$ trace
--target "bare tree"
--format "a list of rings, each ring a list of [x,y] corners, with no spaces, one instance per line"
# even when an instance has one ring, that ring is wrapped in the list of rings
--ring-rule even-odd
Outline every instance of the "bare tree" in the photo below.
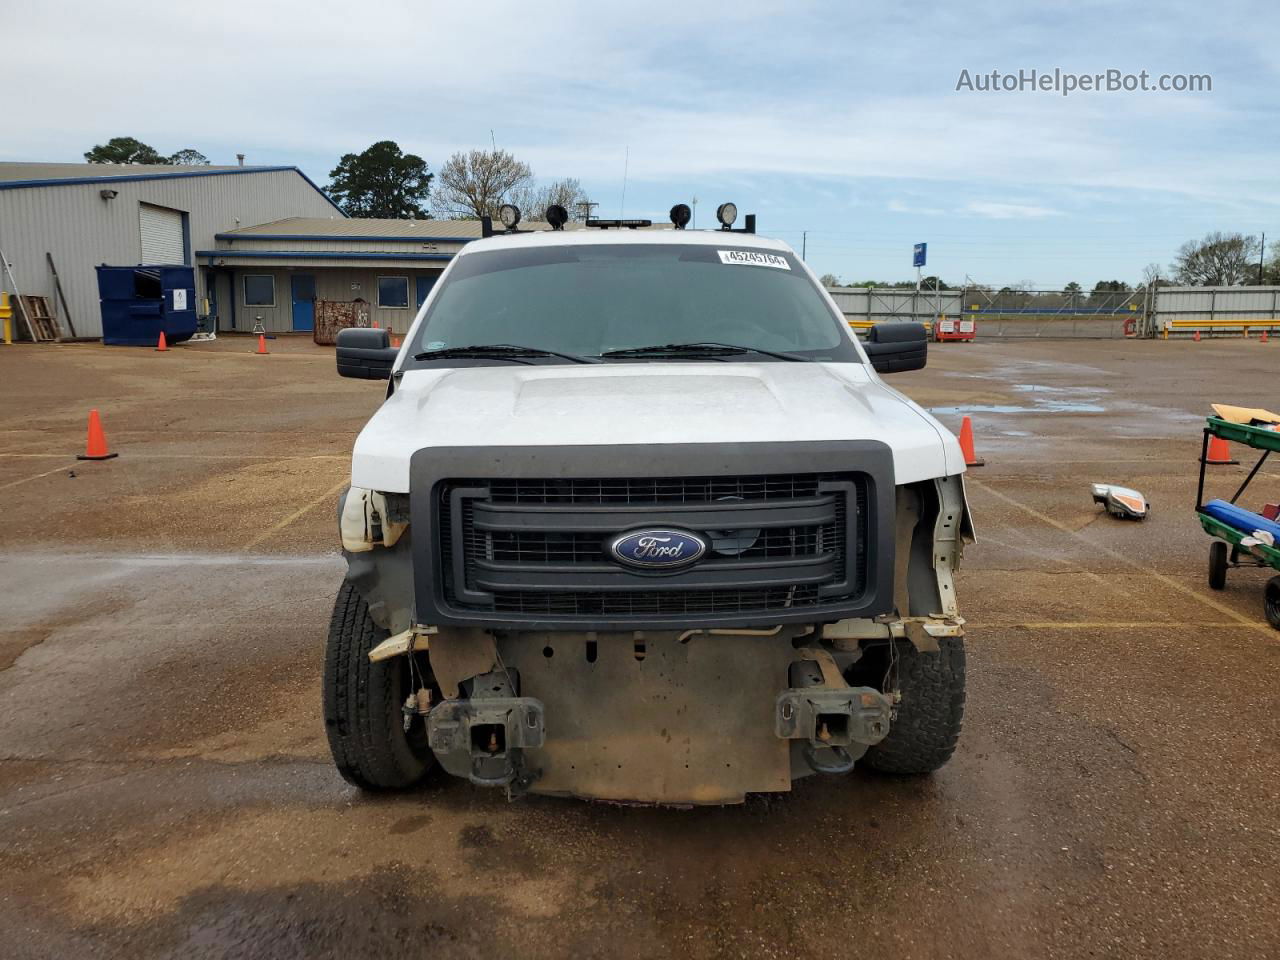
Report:
[[[1274,254],[1264,270],[1263,283],[1270,285],[1280,285],[1280,251]]]
[[[1259,243],[1258,237],[1236,233],[1211,232],[1200,241],[1189,241],[1181,246],[1171,268],[1176,279],[1181,283],[1191,285],[1218,286],[1238,285],[1256,281]]]
[[[825,273],[820,278],[820,284],[824,287],[839,287],[841,284],[839,277],[830,273]]]
[[[486,151],[474,150],[467,153],[460,152],[453,154],[440,170],[432,197],[432,208],[438,215],[458,219],[475,219],[484,216],[496,217],[500,205],[516,191],[531,186],[533,176],[530,167],[504,150]]]
[[[565,178],[539,187],[535,186],[531,183],[512,190],[506,198],[506,202],[512,203],[519,207],[525,220],[540,220],[544,217],[546,209],[553,204],[558,204],[565,208],[571,220],[578,221],[585,219],[585,204],[590,200],[577,178]]]

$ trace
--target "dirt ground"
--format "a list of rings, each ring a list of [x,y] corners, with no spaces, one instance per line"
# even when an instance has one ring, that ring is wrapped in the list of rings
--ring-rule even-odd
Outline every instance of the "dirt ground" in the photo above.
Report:
[[[449,779],[404,796],[363,797],[331,768],[319,714],[319,678],[327,611],[342,574],[332,515],[355,433],[381,400],[381,385],[337,379],[330,351],[299,340],[276,339],[264,358],[239,338],[160,353],[92,345],[0,347],[0,873],[0,924],[6,957],[549,957],[762,956],[1255,958],[1280,955],[1280,727],[1276,707],[1280,638],[1261,617],[1263,570],[1232,571],[1221,594],[1204,583],[1208,542],[1192,516],[1200,422],[1211,400],[1268,406],[1280,345],[1243,342],[994,341],[933,347],[929,369],[892,380],[954,428],[970,412],[986,466],[970,471],[969,492],[979,533],[958,582],[970,626],[968,715],[957,757],[932,779],[808,778],[791,794],[754,798],[740,807],[685,811],[628,808],[533,797],[509,805],[499,794]],[[1146,524],[1115,522],[1089,502],[1090,481],[1122,482],[1146,492],[1154,507]],[[89,408],[100,409],[115,461],[78,462]],[[1228,496],[1248,466],[1214,467],[1211,492]],[[1255,490],[1278,500],[1280,473],[1263,468]]]

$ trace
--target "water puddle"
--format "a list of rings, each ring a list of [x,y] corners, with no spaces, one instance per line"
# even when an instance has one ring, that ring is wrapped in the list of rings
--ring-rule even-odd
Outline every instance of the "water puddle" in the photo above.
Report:
[[[1106,406],[1096,402],[1102,394],[1109,392],[1103,388],[1087,387],[1052,387],[1038,384],[1017,383],[1008,385],[1016,393],[1025,394],[1029,403],[974,403],[930,408],[932,413],[943,415],[959,415],[977,413],[1004,414],[1037,413],[1097,413],[1106,412]]]
[[[1060,413],[1098,413],[1105,412],[1106,408],[1099,404],[1057,400],[1038,401],[1033,405],[987,404],[979,403],[930,408],[930,413],[945,415],[958,415],[976,413],[1006,414],[1055,412]]]

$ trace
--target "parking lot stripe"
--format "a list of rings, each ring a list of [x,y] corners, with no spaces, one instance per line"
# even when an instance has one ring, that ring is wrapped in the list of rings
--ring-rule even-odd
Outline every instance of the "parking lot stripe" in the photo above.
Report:
[[[1229,617],[1237,623],[1252,626],[1255,622],[1230,608],[1160,572],[1145,564],[1139,562],[1125,554],[1097,543],[1067,526],[997,490],[985,483],[968,476],[965,482],[1018,509],[1047,525],[1064,533],[1096,550],[1148,575],[1174,590],[1195,599]]]
[[[1132,597],[1131,592],[1123,587],[1113,578],[1104,577],[1092,571],[1078,567],[1066,560],[1056,557],[1046,558],[1065,568],[1064,572],[1080,575],[1090,579],[1102,588],[1126,597]],[[1036,556],[1035,552],[1020,545],[1006,543],[989,534],[984,531],[981,538],[983,542],[997,545],[1007,550],[1032,556]]]
[[[0,485],[0,490],[7,489],[16,486],[58,473],[64,470],[70,470],[75,468],[77,461],[70,462],[45,472],[13,481],[8,482]]]
[[[315,508],[321,505],[338,493],[350,483],[349,477],[344,479],[320,496],[287,516],[248,541],[240,549],[248,550],[264,542]]]
[[[1074,621],[1052,621],[1048,622],[989,622],[983,623],[969,622],[965,625],[969,629],[1005,629],[1020,628],[1038,630],[1077,630],[1122,629],[1161,630],[1218,628],[1242,628],[1269,631],[1275,629],[1266,623],[1238,623],[1234,621]]]

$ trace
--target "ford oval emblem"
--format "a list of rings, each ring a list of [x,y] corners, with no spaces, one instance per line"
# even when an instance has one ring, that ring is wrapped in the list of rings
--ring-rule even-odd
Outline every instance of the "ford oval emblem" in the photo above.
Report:
[[[609,551],[615,560],[632,567],[656,570],[668,570],[692,564],[703,556],[708,544],[701,538],[689,532],[667,529],[644,529],[623,534],[613,539],[609,544]]]

